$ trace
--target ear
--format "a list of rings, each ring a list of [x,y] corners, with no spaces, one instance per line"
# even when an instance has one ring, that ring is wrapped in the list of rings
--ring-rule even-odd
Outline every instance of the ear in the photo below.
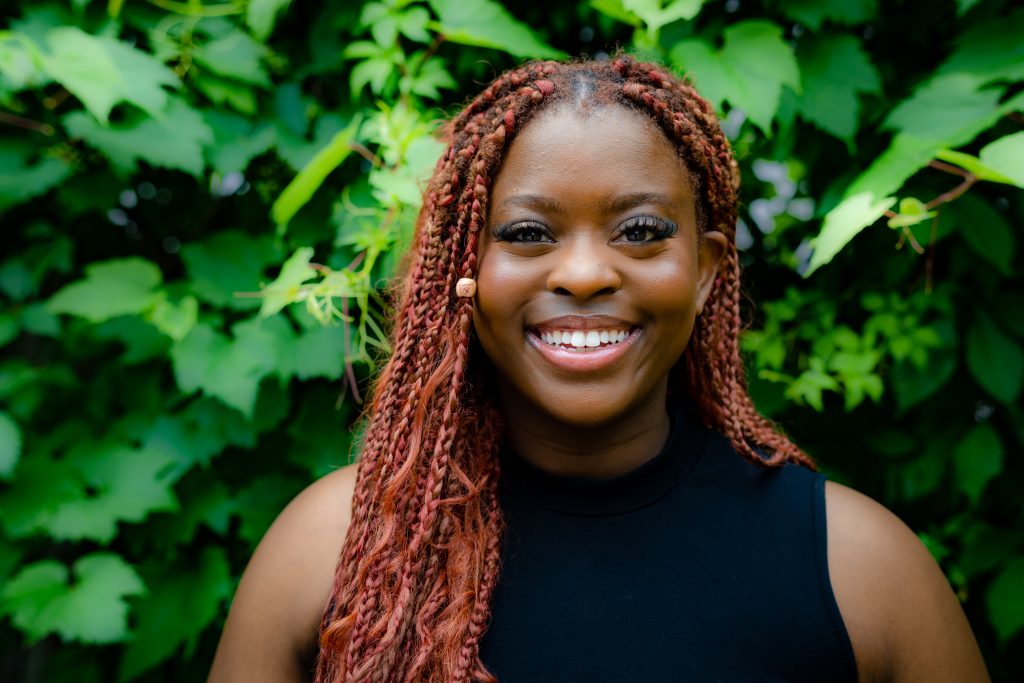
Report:
[[[702,313],[706,301],[719,271],[722,260],[727,250],[728,240],[721,231],[707,231],[700,236],[698,254],[698,274],[697,309],[698,315]]]

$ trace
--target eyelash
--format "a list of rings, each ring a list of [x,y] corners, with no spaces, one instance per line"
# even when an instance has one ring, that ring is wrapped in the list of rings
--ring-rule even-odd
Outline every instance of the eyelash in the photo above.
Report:
[[[642,215],[629,218],[623,224],[618,232],[619,237],[631,232],[642,231],[651,233],[651,239],[642,240],[624,240],[628,243],[635,244],[647,244],[673,237],[677,233],[678,227],[673,221],[649,215]],[[541,223],[532,221],[503,224],[495,227],[492,232],[495,238],[499,241],[526,243],[542,243],[553,242],[550,230]],[[524,235],[538,236],[545,239],[523,239]]]

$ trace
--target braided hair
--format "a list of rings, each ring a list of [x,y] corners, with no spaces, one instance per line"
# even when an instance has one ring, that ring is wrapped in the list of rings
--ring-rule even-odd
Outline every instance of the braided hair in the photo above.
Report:
[[[510,141],[538,112],[557,103],[578,107],[623,106],[649,117],[672,142],[691,173],[697,194],[699,231],[718,230],[728,238],[728,248],[688,347],[672,374],[670,391],[687,395],[705,425],[724,434],[745,459],[769,468],[793,461],[814,468],[812,460],[756,411],[747,391],[738,339],[741,325],[739,260],[734,242],[739,171],[711,106],[689,86],[659,66],[619,55],[611,60],[573,63],[533,62],[500,75],[447,124],[443,132],[447,146],[427,186],[392,336],[393,354],[381,373],[368,411],[370,419],[360,457],[351,520],[321,624],[315,683],[358,681],[495,681],[478,658],[478,645],[489,620],[492,594],[498,579],[503,522],[497,496],[502,418],[480,374],[481,360],[471,357],[473,301],[454,294],[457,280],[477,275],[477,238],[486,221],[489,191]]]

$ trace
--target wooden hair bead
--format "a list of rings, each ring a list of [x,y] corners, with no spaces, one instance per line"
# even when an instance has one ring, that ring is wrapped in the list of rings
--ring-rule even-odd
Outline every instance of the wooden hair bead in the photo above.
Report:
[[[456,284],[456,294],[461,297],[473,297],[476,292],[476,280],[472,278],[460,278]]]

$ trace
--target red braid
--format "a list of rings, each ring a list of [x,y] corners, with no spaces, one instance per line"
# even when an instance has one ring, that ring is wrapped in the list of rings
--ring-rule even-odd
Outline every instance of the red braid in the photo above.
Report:
[[[479,362],[471,358],[472,300],[455,296],[457,279],[476,276],[478,234],[485,227],[490,189],[505,149],[537,112],[558,102],[626,106],[651,118],[677,148],[695,180],[701,230],[719,230],[728,237],[729,247],[690,343],[673,377],[673,391],[688,394],[706,425],[725,434],[745,458],[769,467],[792,461],[813,467],[812,461],[756,411],[747,392],[738,339],[741,327],[739,265],[735,244],[738,169],[710,105],[691,88],[657,66],[621,56],[609,61],[571,64],[538,61],[500,75],[445,127],[447,147],[429,184],[417,227],[413,259],[404,282],[392,344],[394,351],[377,382],[358,470],[352,517],[321,628],[315,683],[354,681],[494,681],[478,658],[478,645],[489,621],[491,596],[498,580],[503,523],[497,497],[498,459],[502,422],[493,398],[478,377]]]

